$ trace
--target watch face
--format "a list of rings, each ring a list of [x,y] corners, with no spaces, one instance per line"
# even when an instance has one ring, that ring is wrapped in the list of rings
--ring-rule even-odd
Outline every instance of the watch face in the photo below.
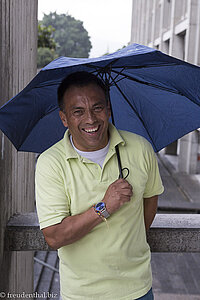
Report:
[[[105,207],[105,203],[103,202],[99,202],[98,204],[97,202],[95,209],[96,207],[96,210],[100,211]]]

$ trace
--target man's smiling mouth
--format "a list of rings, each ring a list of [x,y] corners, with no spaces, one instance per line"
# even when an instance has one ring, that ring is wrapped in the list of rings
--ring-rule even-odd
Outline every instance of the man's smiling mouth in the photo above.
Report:
[[[83,128],[82,130],[87,133],[94,133],[98,131],[100,127],[100,125],[95,127],[89,128]]]

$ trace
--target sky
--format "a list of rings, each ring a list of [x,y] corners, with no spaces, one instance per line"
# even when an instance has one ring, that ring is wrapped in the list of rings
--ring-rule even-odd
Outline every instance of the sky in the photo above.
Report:
[[[55,11],[59,14],[63,13],[68,14],[77,19],[82,21],[84,27],[88,32],[92,46],[90,53],[90,57],[97,57],[103,55],[108,52],[111,53],[130,43],[131,28],[132,0],[38,0],[38,19],[42,20],[44,13],[48,14]]]

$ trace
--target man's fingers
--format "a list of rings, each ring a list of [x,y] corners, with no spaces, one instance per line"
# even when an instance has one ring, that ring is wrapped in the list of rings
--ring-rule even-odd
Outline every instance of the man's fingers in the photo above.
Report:
[[[118,180],[114,182],[114,183],[117,187],[126,188],[128,187],[132,189],[132,186],[128,183],[129,182],[124,179],[118,179]]]
[[[127,188],[122,188],[121,191],[122,196],[123,195],[132,196],[133,193],[132,188],[133,187],[129,187]]]
[[[105,194],[104,199],[105,202],[109,212],[112,213],[119,209],[125,203],[130,201],[133,194],[133,190],[131,185],[124,179],[118,179],[109,186]]]
[[[126,195],[122,195],[121,198],[120,203],[119,201],[120,205],[121,207],[125,202],[129,202],[131,200],[131,196]]]

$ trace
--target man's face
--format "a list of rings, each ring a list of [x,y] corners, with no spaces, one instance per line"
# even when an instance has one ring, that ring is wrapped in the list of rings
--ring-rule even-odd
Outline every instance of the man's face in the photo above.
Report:
[[[68,127],[73,139],[73,142],[76,148],[82,151],[95,151],[103,148],[107,145],[108,141],[108,126],[110,114],[110,108],[106,101],[105,95],[103,90],[98,85],[94,84],[91,84],[81,87],[72,86],[65,92],[64,97],[64,111],[60,111],[60,117],[65,127]]]

